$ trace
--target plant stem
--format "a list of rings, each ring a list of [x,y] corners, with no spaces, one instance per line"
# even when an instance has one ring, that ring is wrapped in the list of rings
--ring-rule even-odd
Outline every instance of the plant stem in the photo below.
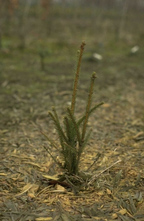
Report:
[[[89,91],[87,105],[86,109],[85,118],[83,125],[82,136],[82,142],[84,142],[85,135],[86,133],[86,129],[89,116],[89,112],[90,110],[92,97],[93,91],[94,83],[96,76],[95,72],[93,72],[91,79],[90,90]]]
[[[75,74],[75,77],[74,84],[72,97],[71,108],[72,113],[74,113],[75,105],[76,95],[78,82],[80,69],[82,57],[85,45],[85,41],[84,43],[83,41],[80,47],[79,56],[78,60],[77,67]]]

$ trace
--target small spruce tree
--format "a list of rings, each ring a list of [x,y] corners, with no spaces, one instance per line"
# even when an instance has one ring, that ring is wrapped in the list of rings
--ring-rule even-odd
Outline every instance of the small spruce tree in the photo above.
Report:
[[[89,117],[97,108],[103,104],[103,102],[100,103],[91,108],[92,99],[94,84],[96,77],[96,75],[94,71],[92,75],[91,79],[87,102],[85,112],[83,116],[79,119],[77,120],[75,116],[75,108],[77,93],[77,89],[80,71],[80,69],[82,58],[83,53],[85,45],[85,41],[84,43],[83,41],[78,52],[79,55],[78,58],[77,66],[75,74],[73,90],[72,94],[71,107],[66,108],[66,113],[64,117],[63,124],[62,126],[61,124],[55,108],[53,107],[49,114],[55,126],[58,136],[60,145],[58,146],[56,142],[49,137],[44,133],[42,132],[49,142],[51,146],[55,148],[60,154],[63,158],[64,164],[60,163],[56,158],[51,152],[51,148],[48,147],[47,150],[50,155],[53,159],[60,167],[64,168],[69,175],[77,175],[79,172],[79,166],[82,153],[89,139],[91,132],[91,130],[87,131],[87,125],[89,118]]]

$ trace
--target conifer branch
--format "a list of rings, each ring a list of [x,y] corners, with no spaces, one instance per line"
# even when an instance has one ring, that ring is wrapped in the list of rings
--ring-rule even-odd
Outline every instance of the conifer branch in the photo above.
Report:
[[[58,116],[56,112],[56,111],[55,107],[52,107],[52,110],[54,114],[55,118],[59,124],[60,124]]]
[[[87,105],[86,109],[85,118],[83,125],[82,136],[82,141],[84,142],[85,135],[86,131],[87,124],[89,116],[89,112],[90,110],[92,97],[93,91],[94,83],[96,76],[95,72],[93,72],[91,79],[90,90],[89,91]]]
[[[82,57],[85,45],[85,41],[84,43],[83,41],[80,47],[79,55],[78,59],[77,68],[75,74],[75,78],[74,82],[73,91],[71,105],[71,110],[73,114],[74,112],[75,106],[75,102],[76,98],[77,88],[79,77],[80,68],[81,64]]]
[[[51,117],[55,125],[60,138],[61,138],[61,141],[65,140],[63,141],[67,142],[68,141],[61,127],[58,117],[55,118],[55,117],[52,112],[49,112],[49,114]],[[53,112],[56,113],[56,112],[57,111]],[[55,110],[54,108],[53,111]]]
[[[73,147],[66,143],[64,143],[71,151],[72,152],[76,154],[77,152],[76,148]]]
[[[61,167],[62,168],[61,162],[60,164],[56,159],[51,153],[50,149],[47,147],[43,146],[48,153],[57,165]]]
[[[46,138],[50,143],[56,150],[60,150],[57,148],[57,145],[54,140],[50,139],[42,130],[41,132]]]
[[[86,135],[84,141],[82,145],[81,152],[81,154],[84,149],[90,137],[92,130],[91,128]]]
[[[103,102],[100,103],[96,105],[92,108],[91,108],[89,112],[89,117],[93,111],[105,103]],[[78,125],[78,126],[84,121],[85,117],[85,115],[79,119],[77,123]]]
[[[64,119],[65,131],[67,135],[68,140],[72,139],[71,138],[70,127],[69,120],[67,116],[65,116]]]
[[[76,133],[78,142],[79,142],[79,145],[81,145],[81,139],[79,129],[74,116],[72,113],[70,108],[67,108],[67,109],[69,116],[71,119],[73,123]]]

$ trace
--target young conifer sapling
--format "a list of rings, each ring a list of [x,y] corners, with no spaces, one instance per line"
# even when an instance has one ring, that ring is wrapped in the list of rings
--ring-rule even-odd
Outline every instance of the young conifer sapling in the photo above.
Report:
[[[42,132],[49,142],[50,146],[46,148],[52,159],[70,175],[78,175],[79,173],[80,162],[81,156],[88,141],[91,133],[91,130],[88,131],[87,126],[90,115],[100,106],[104,103],[102,102],[100,103],[91,108],[92,98],[94,86],[94,81],[95,83],[96,76],[95,72],[92,74],[86,107],[84,115],[79,119],[76,119],[75,113],[75,109],[78,83],[82,58],[85,45],[85,41],[84,43],[83,41],[78,52],[78,58],[74,81],[73,90],[72,95],[71,106],[66,109],[66,111],[62,125],[60,121],[55,108],[53,107],[51,112],[50,110],[49,115],[53,122],[58,136],[59,141],[59,145],[56,142],[46,135],[46,133]],[[60,162],[51,152],[51,147],[55,148],[58,151],[62,158],[64,163],[60,163]]]

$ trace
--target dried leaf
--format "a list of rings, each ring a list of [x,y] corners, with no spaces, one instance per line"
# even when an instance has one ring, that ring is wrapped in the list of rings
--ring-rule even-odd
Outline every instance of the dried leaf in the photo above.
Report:
[[[60,190],[60,192],[67,192],[67,190],[62,186],[57,184],[56,186],[56,190]]]
[[[45,221],[52,220],[52,218],[50,217],[38,217],[40,218],[35,218],[36,221]]]
[[[28,194],[28,196],[32,198],[35,198],[35,194],[37,191],[39,187],[40,186],[35,184],[29,189]]]
[[[29,183],[23,187],[22,192],[20,192],[20,193],[15,195],[16,197],[20,196],[25,193],[31,188],[32,188],[34,184]]]
[[[108,195],[111,195],[112,193],[110,189],[108,189],[106,190]]]
[[[127,210],[126,209],[122,209],[118,212],[122,215],[123,215],[127,213]]]
[[[49,179],[54,180],[58,180],[59,178],[55,176],[46,175],[42,175],[43,177]]]
[[[0,173],[0,176],[6,176],[8,175],[4,173]]]
[[[112,219],[117,219],[118,217],[119,216],[115,213],[113,214],[112,215]]]

